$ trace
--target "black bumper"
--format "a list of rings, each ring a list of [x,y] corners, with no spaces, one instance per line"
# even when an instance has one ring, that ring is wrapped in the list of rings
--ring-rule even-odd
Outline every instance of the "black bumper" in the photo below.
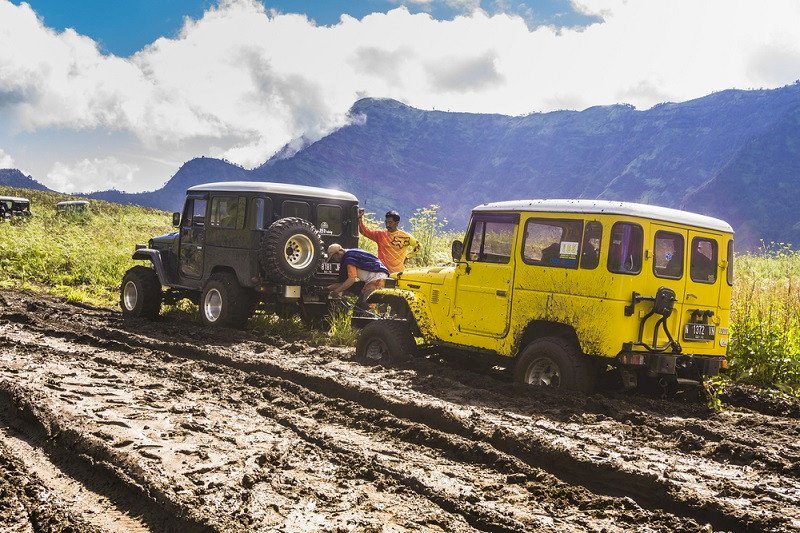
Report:
[[[724,357],[714,356],[675,354],[664,354],[640,352],[619,354],[617,361],[624,366],[641,368],[646,371],[649,376],[674,376],[681,378],[698,380],[716,375],[726,368],[726,361]]]

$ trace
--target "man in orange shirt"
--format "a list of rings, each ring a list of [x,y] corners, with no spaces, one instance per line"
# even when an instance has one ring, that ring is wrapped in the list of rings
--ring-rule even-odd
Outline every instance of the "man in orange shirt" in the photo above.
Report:
[[[411,256],[419,250],[419,244],[411,234],[397,228],[401,217],[397,211],[390,211],[386,213],[385,220],[386,230],[368,228],[363,221],[364,209],[359,209],[359,231],[365,237],[377,243],[378,247],[378,257],[391,273],[403,272],[406,258],[410,252]]]

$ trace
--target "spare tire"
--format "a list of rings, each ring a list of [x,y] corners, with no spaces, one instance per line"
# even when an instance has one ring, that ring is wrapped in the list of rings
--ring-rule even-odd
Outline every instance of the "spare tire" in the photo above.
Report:
[[[267,279],[277,283],[295,285],[307,282],[315,274],[323,257],[323,242],[313,225],[305,219],[293,217],[287,217],[274,222],[262,236],[259,249],[259,263]]]

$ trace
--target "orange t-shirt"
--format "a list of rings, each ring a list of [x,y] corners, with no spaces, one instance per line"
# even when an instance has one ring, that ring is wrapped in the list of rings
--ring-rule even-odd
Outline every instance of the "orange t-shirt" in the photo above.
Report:
[[[359,220],[359,229],[362,235],[371,240],[375,241],[378,246],[378,257],[382,263],[386,266],[390,273],[402,272],[404,269],[404,262],[410,250],[416,251],[418,247],[418,243],[413,236],[399,229],[393,232],[386,230],[368,228],[363,222],[363,220]]]

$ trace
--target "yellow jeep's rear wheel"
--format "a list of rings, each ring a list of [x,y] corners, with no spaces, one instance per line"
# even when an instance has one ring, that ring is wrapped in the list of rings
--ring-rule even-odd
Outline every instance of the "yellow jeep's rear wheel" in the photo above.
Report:
[[[579,391],[587,393],[593,392],[596,383],[597,367],[590,358],[582,354],[574,342],[556,337],[546,337],[531,342],[523,351],[517,361],[514,371],[514,379],[517,383]]]

